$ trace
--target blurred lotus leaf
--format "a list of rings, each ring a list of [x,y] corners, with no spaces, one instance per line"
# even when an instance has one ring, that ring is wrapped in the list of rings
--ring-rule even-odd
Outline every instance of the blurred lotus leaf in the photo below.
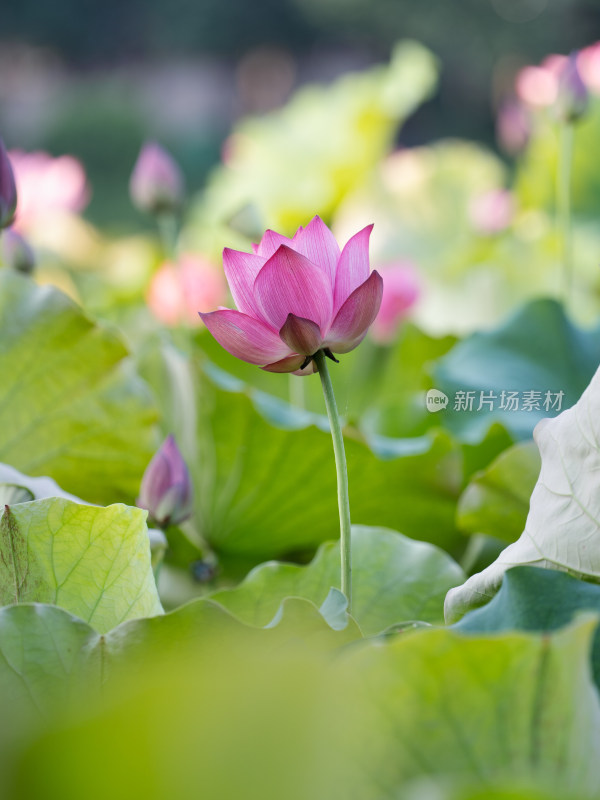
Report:
[[[244,208],[255,207],[264,227],[271,227],[283,233],[293,233],[298,226],[306,224],[316,213],[329,220],[342,199],[364,181],[391,147],[399,125],[432,93],[436,85],[437,65],[431,53],[416,42],[403,42],[395,48],[389,66],[377,66],[365,71],[345,75],[329,86],[311,86],[301,89],[286,106],[264,117],[246,119],[238,124],[226,146],[225,164],[216,171],[203,200],[196,209],[198,221],[209,227],[238,217]]]

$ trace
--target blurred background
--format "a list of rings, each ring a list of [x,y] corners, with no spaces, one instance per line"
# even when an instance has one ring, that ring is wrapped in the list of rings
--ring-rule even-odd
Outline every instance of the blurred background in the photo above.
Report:
[[[211,169],[220,159],[223,143],[236,120],[246,115],[261,114],[282,106],[299,87],[312,82],[328,83],[345,73],[388,61],[397,40],[414,38],[432,50],[441,63],[438,91],[411,116],[398,135],[397,144],[418,145],[440,138],[457,137],[480,141],[495,150],[494,123],[498,102],[508,92],[520,67],[540,61],[549,52],[567,53],[600,38],[600,4],[594,0],[364,0],[176,0],[58,0],[23,0],[3,6],[0,33],[0,117],[7,147],[73,154],[84,163],[93,192],[84,217],[118,234],[152,222],[136,211],[128,198],[127,180],[143,139],[156,138],[169,149],[183,168],[191,195],[202,187]]]

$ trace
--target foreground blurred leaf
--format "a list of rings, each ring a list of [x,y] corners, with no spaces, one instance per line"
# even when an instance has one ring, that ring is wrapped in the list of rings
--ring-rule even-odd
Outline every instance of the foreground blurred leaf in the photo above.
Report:
[[[475,781],[487,789],[496,782],[529,781],[541,789],[547,788],[592,795],[600,780],[600,708],[595,688],[589,678],[589,642],[598,621],[590,619],[552,636],[515,633],[483,637],[467,637],[454,630],[431,630],[400,637],[384,648],[361,649],[350,653],[346,665],[358,674],[379,714],[371,723],[370,731],[383,741],[380,757],[371,761],[371,771],[389,791],[412,779],[435,776]],[[370,754],[376,753],[377,747],[370,741]]]
[[[531,497],[530,509],[524,531],[519,539],[504,550],[495,562],[482,572],[472,576],[464,585],[450,591],[446,600],[446,619],[454,621],[470,608],[487,602],[499,588],[504,573],[509,567],[528,564],[563,570],[596,582],[600,580],[600,494],[598,480],[600,469],[600,427],[598,411],[600,407],[600,369],[577,403],[554,419],[545,420],[537,426],[534,435],[541,457],[541,471]]]
[[[143,472],[153,452],[155,414],[145,385],[125,367],[127,352],[120,339],[92,323],[71,300],[54,288],[35,286],[32,281],[3,269],[0,273],[0,372],[4,377],[0,395],[0,460],[30,475],[50,475],[63,487],[91,502],[106,503],[134,499]]]
[[[77,504],[65,499],[51,498],[6,507],[0,521],[0,604],[33,602],[52,603],[69,611],[92,625],[100,632],[107,631],[125,620],[162,612],[151,568],[148,536],[144,511],[120,505],[103,508]]]
[[[499,591],[487,605],[469,612],[453,628],[470,633],[480,633],[511,630],[540,631],[554,630],[569,624],[580,611],[590,611],[600,614],[600,586],[581,581],[565,573],[536,567],[514,567],[506,572]],[[600,630],[597,629],[593,640],[592,657],[592,668],[596,684],[600,689]]]
[[[474,476],[459,499],[457,510],[457,524],[463,530],[469,533],[480,533],[490,535],[510,543],[514,542],[523,531],[529,509],[530,497],[540,470],[540,457],[536,443],[527,441],[517,444],[501,453],[487,468]]]
[[[144,652],[144,670],[136,659],[105,683],[102,705],[90,704],[34,735],[12,757],[0,777],[7,784],[6,800],[38,800],[39,796],[80,800],[82,785],[89,800],[106,797],[193,800],[201,791],[206,797],[307,800],[317,797],[371,798],[416,797],[415,781],[424,780],[437,791],[420,797],[445,797],[444,789],[460,783],[471,786],[470,798],[493,785],[529,786],[543,797],[544,790],[559,792],[559,797],[592,796],[600,778],[598,757],[600,713],[597,694],[588,674],[588,648],[596,620],[588,620],[550,637],[519,633],[471,638],[452,630],[430,630],[400,636],[384,644],[351,646],[338,652],[334,661],[303,642],[288,641],[285,650],[273,649],[269,631],[253,631],[250,638],[240,637],[237,631],[195,627],[200,637],[193,645],[191,635],[180,640],[159,639]],[[148,626],[165,631],[175,614],[149,621]],[[109,651],[121,648],[126,641],[108,643],[115,631],[107,637],[107,663],[115,662]],[[126,623],[132,640],[141,622]]]
[[[314,604],[302,598],[288,598],[282,603],[278,618],[268,630],[258,630],[242,623],[221,606],[209,600],[197,600],[169,614],[125,622],[104,635],[98,633],[96,628],[58,607],[39,603],[28,603],[0,608],[0,702],[4,710],[19,717],[22,730],[38,721],[76,708],[84,700],[89,706],[120,678],[146,668],[148,664],[171,664],[174,656],[230,637],[249,647],[267,647],[274,653],[300,642],[324,653],[362,637],[354,620],[347,620],[343,628],[332,629]],[[0,731],[0,743],[10,735],[12,731]]]
[[[391,530],[354,526],[352,533],[353,563],[353,592],[352,615],[365,635],[375,634],[397,623],[412,620],[436,623],[443,619],[443,598],[448,588],[462,581],[462,570],[447,554],[428,544],[411,540]],[[216,592],[210,597],[249,624],[263,626],[269,623],[286,597],[296,596],[309,599],[318,606],[325,602],[331,588],[339,584],[340,564],[339,541],[322,545],[311,564],[303,566],[273,562],[257,567],[238,588]]]
[[[552,300],[536,300],[524,306],[498,328],[490,332],[476,333],[461,342],[437,362],[434,370],[435,386],[450,396],[447,409],[439,413],[440,419],[454,432],[469,441],[479,441],[492,422],[499,421],[515,436],[521,439],[530,437],[534,426],[542,418],[552,416],[576,402],[590,380],[600,361],[600,327],[589,331],[577,328],[566,316],[561,305]],[[454,410],[457,391],[473,391],[473,411]],[[520,392],[518,410],[500,410],[502,393]],[[554,395],[563,391],[560,408],[544,408],[544,400],[548,391]],[[524,392],[537,391],[537,409],[523,410]],[[477,412],[481,391],[489,398],[493,392],[493,411],[486,404]]]

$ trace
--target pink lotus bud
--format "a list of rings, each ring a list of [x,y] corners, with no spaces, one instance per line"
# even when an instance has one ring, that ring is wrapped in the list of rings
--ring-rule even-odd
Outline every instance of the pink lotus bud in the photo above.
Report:
[[[376,272],[370,272],[368,247],[372,224],[352,237],[341,251],[331,231],[317,215],[305,228],[300,227],[292,239],[268,230],[251,254],[225,248],[223,255],[224,269],[237,310],[223,309],[200,315],[206,326],[221,345],[236,357],[270,371],[309,374],[314,371],[313,356],[321,349],[327,354],[348,352],[358,346],[376,317],[381,303],[383,288],[382,277]]]
[[[0,138],[0,229],[8,227],[12,223],[15,214],[17,202],[17,193],[15,180],[12,166],[3,142]]]
[[[503,150],[511,155],[515,155],[524,150],[528,143],[531,133],[531,123],[530,116],[526,108],[515,99],[504,102],[500,109],[496,121],[496,135],[498,143]]]
[[[421,280],[413,262],[404,261],[382,268],[383,288],[383,295],[380,309],[371,329],[371,334],[374,340],[382,344],[387,344],[393,340],[401,323],[418,299],[421,293]]]
[[[558,119],[569,122],[574,122],[586,113],[589,101],[588,91],[578,70],[576,54],[572,54],[564,64],[559,76],[557,97],[554,108],[555,114]]]
[[[134,204],[141,210],[153,214],[172,213],[178,210],[183,201],[184,183],[183,176],[178,165],[166,150],[154,142],[148,142],[143,145],[132,173],[130,181],[130,193]]]
[[[170,326],[182,325],[201,326],[201,321],[198,315],[198,308],[216,309],[224,302],[226,294],[226,285],[222,270],[202,257],[190,254],[183,254],[176,264],[164,263],[152,277],[147,294],[147,303],[154,315],[164,324]]]
[[[512,194],[508,190],[500,189],[495,189],[479,195],[473,198],[469,206],[469,217],[474,228],[480,233],[486,235],[494,235],[506,229],[512,222],[514,215],[514,202]]]
[[[35,256],[33,250],[24,238],[18,233],[13,228],[5,230],[0,241],[0,247],[2,254],[2,261],[7,265],[17,271],[27,274],[31,274],[35,266]]]
[[[143,476],[139,496],[136,502],[138,507],[148,510],[151,523],[163,528],[172,525],[177,525],[189,518],[192,512],[192,485],[187,467],[173,436],[170,434],[150,462]]]

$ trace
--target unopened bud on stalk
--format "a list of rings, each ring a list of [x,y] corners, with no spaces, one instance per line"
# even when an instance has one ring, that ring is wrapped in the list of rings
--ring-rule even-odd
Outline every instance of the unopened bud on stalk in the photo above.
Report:
[[[189,518],[192,512],[192,485],[187,467],[173,436],[170,435],[155,454],[145,471],[141,485],[140,494],[136,502],[137,506],[148,510],[151,522],[162,528],[179,524]]]
[[[183,202],[184,184],[183,176],[179,167],[170,154],[155,142],[149,142],[143,145],[132,173],[130,181],[130,192],[133,203],[141,210],[155,215],[175,213]]]
[[[587,110],[589,99],[588,91],[583,81],[578,68],[576,54],[571,54],[564,64],[559,77],[557,96],[554,109],[557,118],[566,122],[574,122],[584,115]]]
[[[6,265],[19,272],[27,274],[31,274],[35,267],[35,256],[31,247],[23,237],[18,233],[13,228],[5,230],[0,240],[0,249],[1,261]]]
[[[13,221],[15,214],[17,202],[17,196],[16,185],[13,170],[6,150],[3,142],[0,138],[0,229],[8,227]]]

